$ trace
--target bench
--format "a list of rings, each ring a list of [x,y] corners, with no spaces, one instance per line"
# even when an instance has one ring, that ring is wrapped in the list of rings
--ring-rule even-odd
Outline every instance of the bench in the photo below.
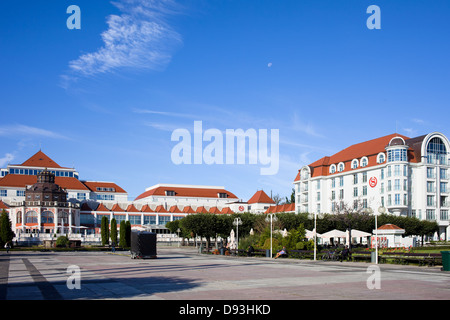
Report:
[[[442,264],[442,257],[440,253],[410,253],[396,252],[398,253],[392,252],[387,252],[382,255],[384,261],[390,259],[394,261],[394,263],[399,264],[407,265],[410,263],[416,263],[420,266],[429,266],[429,267]]]

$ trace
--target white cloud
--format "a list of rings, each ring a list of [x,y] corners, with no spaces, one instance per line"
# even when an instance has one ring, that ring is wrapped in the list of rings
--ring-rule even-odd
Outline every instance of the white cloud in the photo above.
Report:
[[[88,77],[115,71],[120,68],[131,68],[137,70],[147,69],[158,70],[164,67],[171,59],[174,48],[181,43],[181,36],[170,27],[164,20],[167,15],[176,13],[177,8],[174,2],[169,0],[121,0],[112,3],[122,11],[122,15],[110,15],[107,19],[108,29],[101,34],[104,45],[95,52],[84,54],[69,63],[71,74],[62,76],[63,81],[74,80],[81,76]]]
[[[8,153],[2,158],[0,158],[0,167],[3,167],[11,162],[15,158],[13,154]]]
[[[26,136],[37,137],[35,136],[43,137],[61,139],[68,139],[68,138],[60,134],[44,129],[32,127],[25,125],[17,124],[15,125],[4,126],[0,127],[0,136]]]

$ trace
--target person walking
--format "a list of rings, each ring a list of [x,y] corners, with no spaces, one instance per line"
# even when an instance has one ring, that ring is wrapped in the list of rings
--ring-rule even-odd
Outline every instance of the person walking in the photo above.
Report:
[[[7,254],[9,254],[9,250],[11,249],[11,245],[9,241],[5,244],[4,248],[5,247]]]

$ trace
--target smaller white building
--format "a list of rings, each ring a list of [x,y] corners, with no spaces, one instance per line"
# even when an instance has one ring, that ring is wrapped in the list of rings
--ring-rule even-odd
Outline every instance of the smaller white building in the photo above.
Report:
[[[374,228],[373,232],[374,236],[372,236],[371,241],[371,247],[375,249],[376,243],[376,236],[378,236],[378,247],[386,248],[409,247],[415,246],[415,238],[411,237],[404,237],[405,231],[406,230],[392,224],[387,224],[380,227],[376,230]]]

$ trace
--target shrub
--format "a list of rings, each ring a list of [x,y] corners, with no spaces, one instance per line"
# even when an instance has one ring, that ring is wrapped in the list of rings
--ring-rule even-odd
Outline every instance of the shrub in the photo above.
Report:
[[[57,238],[56,243],[56,247],[68,247],[69,243],[69,240],[67,236],[61,236]]]

